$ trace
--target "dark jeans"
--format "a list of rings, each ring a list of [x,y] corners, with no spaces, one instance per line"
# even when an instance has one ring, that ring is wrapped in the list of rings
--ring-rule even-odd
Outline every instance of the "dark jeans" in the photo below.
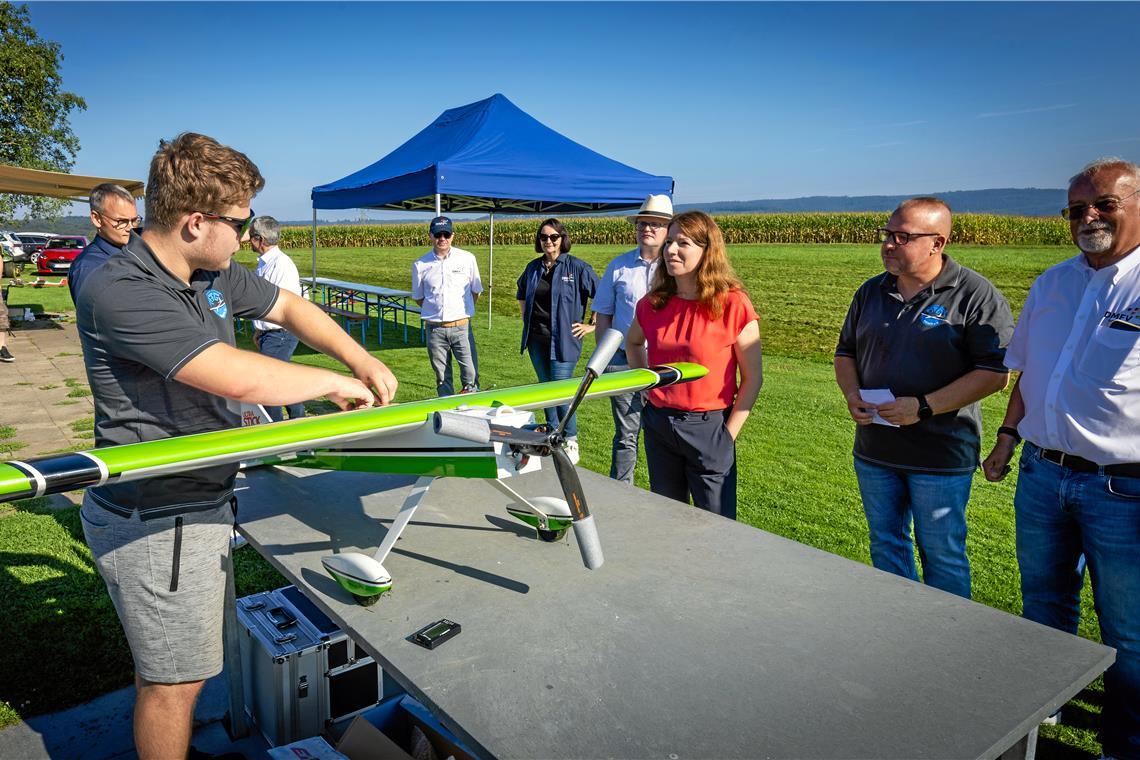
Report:
[[[298,343],[298,339],[286,330],[281,329],[256,333],[256,340],[260,353],[289,363]],[[296,419],[305,417],[304,405],[300,402],[283,407],[279,406],[265,406],[267,413],[274,422],[284,420],[284,411],[287,410],[289,419]]]
[[[538,379],[541,382],[571,378],[577,362],[565,362],[550,358],[551,346],[547,341],[528,341],[528,353]],[[547,423],[553,428],[557,428],[563,417],[569,409],[569,405],[544,408]],[[564,431],[565,436],[570,437],[577,435],[576,414],[570,418]]]
[[[729,411],[689,412],[673,409],[662,409],[646,403],[642,411],[641,419],[651,491],[688,504],[691,495],[694,506],[735,520],[737,512],[737,472],[734,440],[724,425]]]
[[[610,478],[632,484],[638,455],[638,439],[641,427],[641,416],[644,403],[644,392],[637,392],[610,397],[612,418],[614,422],[615,431],[612,442]],[[606,373],[629,370],[628,360],[624,351],[619,349],[605,370]]]
[[[1022,451],[1015,499],[1016,543],[1025,618],[1076,635],[1078,627],[1083,572],[1086,561],[1103,642],[1117,650],[1115,663],[1105,672],[1100,737],[1105,755],[1122,760],[1140,758],[1140,478],[1078,472],[1042,458],[1038,447],[1026,440]]]

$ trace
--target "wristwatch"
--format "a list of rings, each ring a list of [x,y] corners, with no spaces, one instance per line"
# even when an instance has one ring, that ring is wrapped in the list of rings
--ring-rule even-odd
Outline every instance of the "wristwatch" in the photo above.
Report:
[[[916,396],[919,405],[918,412],[918,418],[921,420],[925,420],[930,418],[933,416],[933,412],[924,395],[920,394]]]
[[[1012,438],[1014,442],[1015,446],[1020,443],[1021,443],[1022,439],[1016,428],[1011,426],[1002,426],[998,428],[997,435],[1000,436],[1003,434]]]

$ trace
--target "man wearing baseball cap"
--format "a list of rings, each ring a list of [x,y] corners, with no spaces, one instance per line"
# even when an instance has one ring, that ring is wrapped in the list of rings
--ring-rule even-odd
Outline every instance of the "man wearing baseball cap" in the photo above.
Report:
[[[483,289],[476,260],[470,252],[452,246],[454,231],[452,222],[447,216],[432,218],[429,229],[433,249],[412,263],[412,297],[421,309],[421,317],[426,326],[428,356],[436,378],[437,395],[442,396],[452,395],[454,391],[451,359],[453,354],[460,367],[461,392],[476,391],[478,373],[470,322],[475,313],[475,304]]]
[[[656,274],[669,223],[673,216],[671,197],[665,194],[648,196],[637,214],[629,218],[636,228],[639,247],[613,258],[600,281],[592,309],[596,317],[596,335],[602,335],[611,327],[626,334],[634,317],[634,306],[649,290]],[[634,393],[610,397],[615,432],[612,443],[611,478],[632,484],[637,457],[642,401],[641,393]],[[607,373],[629,369],[624,342],[607,367]]]

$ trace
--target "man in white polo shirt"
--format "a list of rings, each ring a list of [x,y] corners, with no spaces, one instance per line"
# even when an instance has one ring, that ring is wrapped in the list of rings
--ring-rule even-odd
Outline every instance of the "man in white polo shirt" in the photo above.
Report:
[[[990,481],[1003,479],[1018,442],[1024,439],[1015,498],[1016,533],[1024,618],[1075,634],[1079,627],[1081,587],[1087,562],[1103,643],[1116,648],[1116,661],[1105,673],[1100,737],[1104,756],[1122,760],[1140,758],[1140,166],[1112,157],[1093,162],[1069,181],[1068,206],[1061,212],[1081,253],[1048,269],[1033,283],[1005,356],[1006,366],[1022,373],[1012,393],[993,451],[982,465]]]
[[[612,327],[626,334],[633,320],[635,305],[648,291],[656,274],[669,223],[673,215],[671,199],[666,195],[649,195],[638,213],[629,220],[635,224],[639,247],[613,258],[599,282],[593,305],[598,336]],[[632,484],[636,465],[643,396],[639,393],[614,396],[610,398],[615,431],[612,443],[610,478]],[[627,370],[629,367],[624,342],[607,367],[607,372]]]
[[[284,290],[301,295],[299,272],[295,264],[278,246],[280,235],[280,225],[276,219],[270,216],[259,216],[252,221],[250,231],[250,247],[259,256],[256,271],[256,275]],[[279,325],[263,320],[253,320],[254,342],[261,354],[289,362],[298,344],[298,338]],[[286,410],[290,419],[304,418],[305,412],[304,403],[295,403],[284,406],[268,405],[264,408],[273,421],[282,421]]]
[[[412,297],[421,309],[421,317],[427,327],[427,344],[429,359],[435,375],[438,396],[445,396],[454,394],[451,358],[453,354],[460,369],[461,393],[476,391],[478,373],[470,324],[478,297],[483,290],[476,259],[470,252],[452,246],[454,230],[451,219],[442,216],[432,219],[429,229],[433,249],[412,263]]]

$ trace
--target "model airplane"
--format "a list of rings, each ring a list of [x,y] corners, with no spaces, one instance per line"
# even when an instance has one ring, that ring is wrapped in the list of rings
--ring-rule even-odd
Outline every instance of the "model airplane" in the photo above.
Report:
[[[600,541],[575,469],[564,449],[563,426],[584,399],[634,392],[698,379],[708,372],[703,366],[687,363],[602,374],[622,340],[621,332],[612,330],[602,336],[581,380],[570,379],[371,408],[270,424],[255,424],[238,428],[0,464],[0,501],[10,501],[114,482],[130,481],[227,463],[279,464],[326,469],[416,475],[420,478],[374,556],[345,552],[321,559],[326,571],[362,603],[370,603],[391,588],[392,580],[382,564],[436,477],[486,478],[514,502],[507,512],[535,528],[542,540],[557,540],[572,526],[586,567],[594,569],[603,563]],[[549,497],[523,498],[502,480],[540,468],[544,457],[552,459],[565,499]],[[567,404],[571,407],[558,430],[534,424],[533,410]],[[258,415],[242,415],[247,423]]]

